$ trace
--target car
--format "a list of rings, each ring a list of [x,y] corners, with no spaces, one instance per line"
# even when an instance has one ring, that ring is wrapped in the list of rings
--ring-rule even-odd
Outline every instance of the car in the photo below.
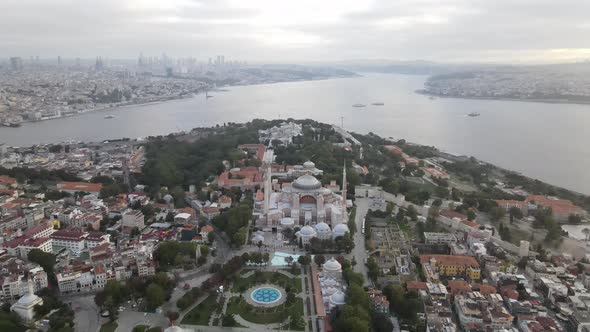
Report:
[[[148,313],[146,312],[144,312],[144,317],[146,317]]]

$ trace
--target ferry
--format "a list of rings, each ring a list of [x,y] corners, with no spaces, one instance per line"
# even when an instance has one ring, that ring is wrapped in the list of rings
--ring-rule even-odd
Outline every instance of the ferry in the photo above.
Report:
[[[104,118],[107,119],[111,119],[115,117],[112,115],[105,115]]]
[[[19,123],[12,122],[8,123],[5,123],[4,126],[9,127],[16,128],[21,126],[21,124]]]
[[[474,117],[480,116],[480,113],[472,112],[468,114],[467,115],[467,116]]]
[[[384,103],[382,102],[376,102],[371,104],[374,106],[384,106]]]
[[[431,100],[435,100],[436,98],[436,97],[431,95],[430,97],[429,95],[429,99]]]
[[[360,108],[361,107],[366,107],[366,105],[364,104],[353,104],[352,107]]]

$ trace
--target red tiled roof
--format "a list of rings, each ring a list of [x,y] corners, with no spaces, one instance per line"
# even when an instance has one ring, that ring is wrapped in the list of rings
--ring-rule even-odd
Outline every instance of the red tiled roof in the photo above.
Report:
[[[407,291],[408,290],[427,290],[428,288],[427,283],[425,282],[412,281],[408,281],[406,284]]]
[[[403,154],[403,150],[400,148],[394,145],[385,145],[384,148],[388,151],[394,154],[402,156],[401,155]]]
[[[57,185],[57,189],[59,190],[76,191],[81,191],[95,193],[99,193],[102,188],[102,184],[98,183],[80,182],[59,182]]]
[[[479,226],[479,224],[477,222],[473,221],[466,220],[462,220],[461,222],[466,225],[470,227],[475,228]]]
[[[10,186],[18,184],[16,179],[9,176],[4,175],[0,175],[0,184],[3,185]]]
[[[452,294],[457,294],[460,292],[470,292],[471,288],[470,284],[463,280],[451,280],[449,281],[448,282],[448,286],[450,289]]]
[[[209,225],[204,225],[206,226],[201,227],[200,232],[211,232],[215,229],[213,227]]]
[[[474,257],[462,255],[420,255],[421,264],[428,263],[432,257],[436,260],[437,264],[450,265],[456,265],[468,267],[479,267],[479,264]]]
[[[439,215],[446,217],[450,219],[456,218],[460,220],[467,220],[467,216],[463,214],[450,210],[444,209],[439,212]]]

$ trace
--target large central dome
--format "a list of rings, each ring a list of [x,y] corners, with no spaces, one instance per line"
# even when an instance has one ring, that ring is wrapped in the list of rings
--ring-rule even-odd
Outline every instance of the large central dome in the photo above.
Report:
[[[303,190],[311,190],[320,189],[322,186],[321,182],[314,177],[314,176],[306,174],[306,175],[301,176],[294,181],[292,185],[292,187]]]

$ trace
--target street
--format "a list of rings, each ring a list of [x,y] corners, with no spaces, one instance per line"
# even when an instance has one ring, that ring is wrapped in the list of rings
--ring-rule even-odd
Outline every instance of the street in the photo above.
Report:
[[[71,307],[75,314],[74,322],[75,324],[75,331],[85,332],[90,331],[97,331],[99,324],[100,314],[98,308],[94,302],[94,294],[90,294],[82,297],[77,297],[69,299],[68,298],[64,299],[64,302],[71,303]]]
[[[368,198],[357,198],[355,202],[356,202],[356,213],[355,217],[356,231],[353,238],[355,246],[352,252],[357,264],[354,268],[354,271],[362,274],[368,284],[368,280],[367,268],[364,262],[367,257],[365,246],[365,236],[362,232],[362,227],[363,221],[368,211]]]

